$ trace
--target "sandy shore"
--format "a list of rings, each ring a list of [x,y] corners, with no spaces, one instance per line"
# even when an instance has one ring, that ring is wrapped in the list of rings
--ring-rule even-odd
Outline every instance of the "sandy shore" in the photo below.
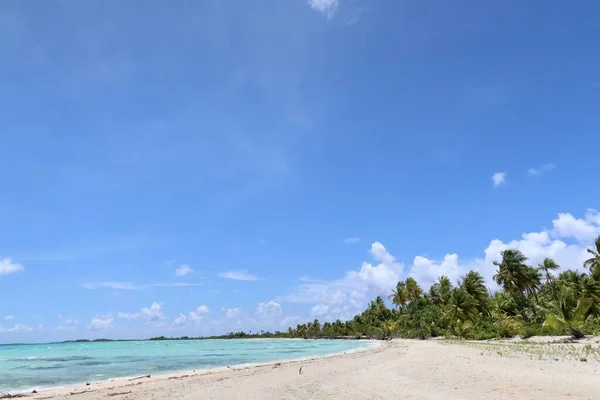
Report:
[[[330,399],[359,400],[411,398],[420,399],[600,399],[600,338],[591,338],[577,345],[547,343],[547,337],[530,341],[459,342],[438,340],[422,341],[396,340],[366,351],[318,359],[266,364],[258,366],[243,366],[177,374],[134,380],[118,380],[43,392],[26,397],[34,399],[144,399],[257,399]]]

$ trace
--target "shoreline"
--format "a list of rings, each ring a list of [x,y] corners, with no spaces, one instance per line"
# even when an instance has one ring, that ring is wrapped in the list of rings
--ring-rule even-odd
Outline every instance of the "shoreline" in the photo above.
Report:
[[[88,389],[94,386],[110,384],[121,384],[134,381],[141,382],[167,380],[182,377],[188,377],[208,375],[215,372],[242,370],[244,369],[286,365],[291,363],[324,359],[352,354],[367,352],[377,349],[384,346],[385,341],[375,340],[357,339],[357,341],[370,343],[366,347],[347,350],[321,355],[287,359],[279,359],[258,363],[251,363],[235,364],[219,367],[199,368],[192,370],[175,370],[154,375],[137,375],[117,377],[97,380],[90,380],[85,382],[69,383],[60,386],[42,387],[39,388],[33,387],[26,389],[6,392],[0,392],[0,395],[8,394],[11,395],[24,395],[29,398],[37,399],[39,395],[51,395],[62,394],[66,391],[74,394],[73,390],[79,388]],[[287,338],[275,339],[257,338],[251,340],[306,340],[301,338]],[[234,340],[232,339],[213,339],[216,340]]]
[[[338,400],[395,400],[399,398],[446,400],[460,400],[475,398],[490,400],[523,399],[532,400],[565,399],[596,399],[600,380],[600,335],[574,344],[556,342],[557,337],[534,337],[527,339],[490,340],[484,341],[395,339],[391,341],[375,341],[372,346],[327,355],[205,369],[170,373],[135,380],[119,379],[93,383],[89,386],[76,385],[25,395],[24,398],[39,400],[104,400],[108,398],[119,400],[158,400],[176,398],[182,400],[214,399],[233,400],[289,400],[323,398]]]

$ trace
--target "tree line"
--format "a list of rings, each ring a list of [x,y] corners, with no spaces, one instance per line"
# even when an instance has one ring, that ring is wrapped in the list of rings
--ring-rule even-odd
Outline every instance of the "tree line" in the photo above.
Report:
[[[351,320],[320,323],[318,319],[288,329],[287,336],[299,338],[356,337],[364,336],[378,338],[392,337],[421,338],[445,336],[473,339],[506,338],[518,335],[525,337],[536,335],[556,335],[569,334],[578,339],[587,334],[600,334],[600,236],[597,236],[594,247],[587,250],[590,256],[584,263],[584,273],[568,269],[558,273],[560,266],[549,257],[537,266],[529,266],[527,257],[518,249],[506,249],[501,254],[501,260],[493,263],[497,269],[493,278],[499,289],[493,292],[489,290],[479,272],[471,270],[454,284],[447,276],[442,276],[426,291],[411,277],[399,282],[389,297],[394,306],[388,307],[382,297],[378,297],[370,303],[366,309]]]

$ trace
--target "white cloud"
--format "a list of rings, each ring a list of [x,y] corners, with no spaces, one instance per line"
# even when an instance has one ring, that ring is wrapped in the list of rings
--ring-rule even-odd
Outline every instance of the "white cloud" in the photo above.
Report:
[[[66,318],[60,315],[58,317],[61,321],[61,325],[57,326],[56,329],[58,331],[62,331],[62,332],[75,330],[78,323],[78,321],[74,319],[70,318]]]
[[[12,315],[6,315],[4,318],[5,321],[9,321],[14,319],[15,317]]]
[[[322,281],[303,278],[300,284],[287,295],[277,299],[278,301],[315,304],[311,309],[311,314],[327,320],[351,318],[358,311],[362,310],[373,297],[379,295],[388,296],[399,280],[411,275],[426,289],[442,275],[446,275],[454,282],[472,269],[480,272],[490,288],[494,289],[493,276],[497,270],[493,262],[500,260],[500,253],[505,249],[514,248],[523,252],[529,259],[528,263],[533,266],[540,264],[547,257],[553,258],[563,269],[583,270],[583,263],[589,256],[586,249],[591,246],[595,237],[600,234],[600,212],[589,209],[583,218],[577,218],[570,214],[560,213],[552,222],[552,229],[522,234],[521,238],[505,242],[499,239],[493,239],[483,251],[481,258],[470,258],[463,261],[454,253],[446,254],[440,261],[422,256],[416,256],[410,265],[403,266],[379,241],[371,245],[371,254],[378,264],[363,263],[360,269],[349,271],[342,279],[331,281]]]
[[[20,324],[18,324],[11,327],[5,327],[1,325],[0,326],[0,333],[23,333],[32,331],[36,328],[33,327]]]
[[[59,314],[58,317],[62,324],[69,325],[74,325],[78,324],[78,321],[72,318],[61,316],[63,315]]]
[[[316,11],[320,13],[329,19],[333,17],[339,5],[339,0],[309,0],[308,2],[311,8]]]
[[[232,319],[236,318],[242,315],[242,310],[238,307],[234,308],[228,308],[225,313],[225,318]]]
[[[356,237],[348,237],[344,239],[344,243],[349,244],[354,244],[360,242],[360,238]]]
[[[128,282],[101,282],[99,283],[86,283],[82,285],[84,288],[92,290],[104,288],[110,289],[121,290],[139,290],[138,286]]]
[[[271,300],[271,301],[259,303],[256,311],[258,316],[262,319],[272,320],[273,319],[282,316],[282,308],[280,304]]]
[[[181,277],[195,272],[189,265],[185,264],[183,264],[178,268],[176,269],[175,274],[176,276]]]
[[[144,319],[154,321],[165,319],[163,312],[162,303],[155,302],[149,307],[145,307],[141,309],[139,313],[130,313],[120,312],[116,315],[120,318],[127,319]]]
[[[202,286],[205,284],[201,283],[197,283],[179,282],[174,282],[170,283],[158,283],[141,286],[144,287],[191,287]]]
[[[0,260],[0,276],[20,272],[24,270],[24,269],[23,265],[13,262],[11,258],[5,258]]]
[[[370,254],[378,264],[364,262],[360,269],[347,272],[344,278],[334,281],[321,281],[304,278],[299,286],[293,289],[291,293],[278,299],[285,302],[321,304],[329,307],[329,312],[336,315],[350,315],[364,305],[365,301],[374,296],[381,295],[387,296],[395,286],[400,279],[403,271],[403,264],[397,261],[394,256],[390,254],[380,242],[375,242],[371,245]]]
[[[322,316],[327,314],[329,310],[329,306],[324,304],[319,304],[312,307],[311,311],[311,315],[316,316]]]
[[[538,168],[530,168],[527,173],[530,176],[538,176],[544,173],[550,172],[556,168],[556,164],[545,164]]]
[[[128,282],[101,282],[97,283],[86,283],[81,286],[91,290],[102,289],[125,290],[141,290],[148,289],[156,287],[188,287],[203,286],[203,283],[174,282],[159,283],[145,284],[136,284]]]
[[[59,314],[58,319],[60,319],[61,323],[60,325],[56,327],[56,330],[62,332],[66,332],[73,331],[77,328],[77,324],[79,323],[76,319],[70,318],[66,318]]]
[[[179,326],[185,325],[187,318],[184,314],[180,313],[178,317],[176,317],[173,321],[174,325]]]
[[[90,324],[88,325],[88,329],[93,330],[104,330],[113,327],[113,323],[114,319],[113,318],[109,313],[108,315],[104,315],[96,316],[92,318]]]
[[[560,213],[557,218],[553,220],[553,224],[554,228],[552,233],[557,237],[568,238],[572,237],[580,241],[588,241],[593,239],[600,234],[600,229],[598,225],[600,224],[600,213],[593,209],[591,209],[586,212],[584,219],[576,218],[570,214],[566,213]]]
[[[191,321],[198,322],[202,321],[210,311],[208,307],[204,305],[200,305],[195,311],[191,311],[189,314],[189,318]]]
[[[263,279],[261,278],[260,278],[247,272],[248,271],[227,271],[229,272],[220,273],[218,276],[225,279],[237,280],[248,281],[258,281]]]
[[[299,324],[306,322],[306,319],[302,317],[298,316],[287,316],[282,319],[282,320],[280,324],[281,327],[286,327],[284,328],[290,327],[294,327]]]
[[[553,229],[527,233],[522,234],[521,239],[504,242],[499,239],[493,239],[484,251],[484,258],[478,258],[470,260],[464,263],[460,263],[456,254],[447,255],[441,263],[421,257],[416,258],[411,270],[411,275],[415,277],[425,286],[429,286],[440,275],[444,274],[455,280],[472,269],[479,271],[486,280],[489,287],[496,288],[492,278],[496,271],[496,267],[492,263],[501,259],[500,253],[504,250],[510,248],[518,249],[529,258],[528,263],[534,266],[540,264],[547,257],[553,258],[563,269],[571,269],[582,270],[584,261],[590,256],[586,250],[596,236],[600,234],[600,219],[596,210],[588,210],[585,215],[585,219],[576,218],[570,214],[561,213],[552,221]],[[565,239],[575,239],[575,243],[567,243]]]
[[[492,177],[492,179],[494,187],[497,187],[506,183],[507,182],[506,177],[506,173],[504,172],[496,172]]]

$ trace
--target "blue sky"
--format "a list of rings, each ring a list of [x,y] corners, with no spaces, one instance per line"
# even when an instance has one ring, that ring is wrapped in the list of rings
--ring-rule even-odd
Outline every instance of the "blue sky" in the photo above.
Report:
[[[491,279],[494,260],[506,246],[519,247],[536,263],[550,255],[565,267],[579,267],[594,236],[600,233],[600,187],[596,184],[600,98],[599,5],[596,1],[495,2],[459,1],[296,0],[171,2],[63,1],[27,2],[10,0],[0,3],[0,134],[2,190],[0,213],[0,342],[219,333],[235,329],[280,329],[314,317],[324,320],[350,317],[376,295],[387,294],[397,280],[414,275],[425,287],[442,272],[454,279],[473,267]]]

